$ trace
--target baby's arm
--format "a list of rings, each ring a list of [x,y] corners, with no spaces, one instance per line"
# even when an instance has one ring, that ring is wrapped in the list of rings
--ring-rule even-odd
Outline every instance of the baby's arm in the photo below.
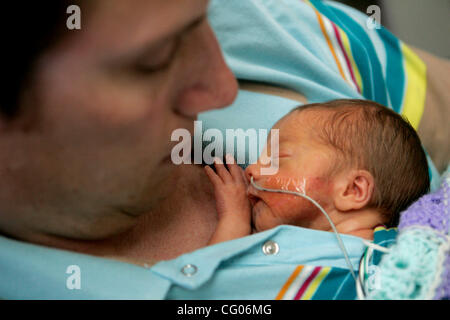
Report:
[[[208,166],[205,167],[205,171],[214,187],[216,203],[216,207],[219,221],[216,230],[209,243],[210,245],[217,243],[242,237],[251,234],[251,207],[247,195],[247,181],[244,174],[243,169],[236,164],[232,156],[227,155],[227,164],[229,171],[223,164],[216,160],[215,163],[216,173]]]

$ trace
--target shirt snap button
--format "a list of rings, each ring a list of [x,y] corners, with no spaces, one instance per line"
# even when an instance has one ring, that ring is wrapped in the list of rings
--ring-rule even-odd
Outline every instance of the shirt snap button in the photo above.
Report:
[[[276,242],[269,240],[264,243],[262,247],[262,250],[265,255],[276,255],[279,251],[279,246]]]
[[[181,273],[186,276],[189,277],[190,277],[196,274],[198,270],[197,266],[196,266],[192,264],[187,264],[181,269]]]

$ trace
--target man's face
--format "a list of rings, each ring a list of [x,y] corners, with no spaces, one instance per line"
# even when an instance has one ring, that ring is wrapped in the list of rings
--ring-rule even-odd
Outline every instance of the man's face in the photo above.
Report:
[[[278,172],[274,175],[261,175],[261,162],[267,163],[266,159],[259,159],[257,163],[247,167],[246,174],[249,180],[253,177],[254,182],[261,187],[293,191],[308,195],[326,209],[332,203],[331,194],[333,180],[329,173],[335,160],[336,154],[334,149],[319,142],[315,132],[321,130],[322,121],[317,121],[320,116],[320,112],[313,111],[301,112],[295,111],[282,119],[273,128],[279,130],[279,165]],[[284,224],[294,225],[317,229],[321,229],[321,225],[316,224],[318,218],[323,218],[319,210],[309,201],[299,196],[259,191],[249,184],[248,194],[252,205],[252,219],[256,231],[263,231]],[[263,152],[263,155],[271,154],[269,143],[267,152]]]
[[[118,225],[124,226],[116,217],[117,210],[130,217],[137,216],[149,210],[167,193],[166,187],[177,181],[170,181],[175,167],[170,160],[171,144],[170,139],[172,131],[178,128],[193,129],[193,122],[198,112],[226,106],[232,103],[237,93],[237,83],[224,61],[214,35],[205,17],[208,2],[204,0],[97,0],[82,9],[82,30],[72,31],[38,61],[30,89],[25,97],[24,112],[30,113],[31,129],[26,135],[17,135],[10,160],[15,162],[15,174],[22,180],[32,206],[41,208],[51,204],[57,206],[60,225],[48,226],[56,235],[66,216],[68,221],[74,217],[102,226],[102,230],[93,230],[83,235],[87,238],[107,235],[117,231]],[[111,221],[104,224],[109,215]],[[73,236],[81,236],[74,230]],[[102,218],[96,218],[102,212]]]

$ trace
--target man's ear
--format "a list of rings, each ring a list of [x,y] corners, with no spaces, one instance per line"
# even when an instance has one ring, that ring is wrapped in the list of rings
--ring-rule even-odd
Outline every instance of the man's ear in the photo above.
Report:
[[[374,190],[374,178],[367,170],[351,170],[344,173],[340,174],[335,178],[333,194],[334,199],[334,204],[337,210],[344,212],[352,210],[356,210],[364,208],[371,200]]]

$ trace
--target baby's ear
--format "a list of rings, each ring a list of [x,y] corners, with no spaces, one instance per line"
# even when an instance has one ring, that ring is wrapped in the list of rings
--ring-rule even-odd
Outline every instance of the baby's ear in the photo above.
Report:
[[[333,196],[334,204],[337,210],[343,212],[362,209],[368,205],[372,197],[374,190],[374,179],[371,173],[365,170],[354,170],[346,171],[342,172],[335,177],[334,181]]]

